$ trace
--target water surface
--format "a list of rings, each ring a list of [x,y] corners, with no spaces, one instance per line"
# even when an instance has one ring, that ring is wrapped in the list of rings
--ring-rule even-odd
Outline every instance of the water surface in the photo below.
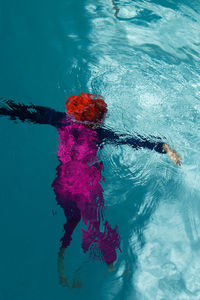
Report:
[[[183,159],[183,167],[176,167],[166,155],[143,149],[136,151],[127,146],[105,145],[100,154],[105,167],[104,174],[106,180],[103,184],[106,209],[106,218],[113,227],[117,224],[121,238],[122,253],[118,252],[118,257],[114,271],[108,274],[106,265],[91,259],[81,251],[81,224],[74,233],[72,243],[66,256],[66,272],[71,277],[76,268],[81,266],[80,276],[83,286],[82,290],[69,290],[58,284],[56,260],[65,217],[57,205],[51,185],[56,173],[57,131],[47,126],[16,123],[0,118],[1,149],[0,195],[1,203],[0,217],[1,241],[0,299],[73,299],[182,300],[200,299],[200,265],[199,261],[200,247],[200,188],[199,131],[200,111],[200,42],[200,6],[198,1],[146,1],[111,1],[99,0],[43,2],[36,1],[26,2],[21,0],[17,2],[12,1],[0,3],[1,70],[0,96],[22,102],[48,106],[64,112],[65,97],[82,91],[101,94],[107,100],[109,113],[105,124],[118,132],[138,133],[144,136],[152,135],[161,137],[176,149]]]

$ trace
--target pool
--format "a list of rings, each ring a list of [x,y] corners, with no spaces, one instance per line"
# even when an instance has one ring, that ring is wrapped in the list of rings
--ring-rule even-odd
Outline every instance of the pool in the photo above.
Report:
[[[58,284],[57,256],[65,220],[63,212],[56,202],[51,184],[56,177],[58,138],[56,130],[51,127],[11,121],[0,117],[1,146],[0,150],[1,164],[0,214],[1,244],[0,299],[27,299],[31,300],[56,299],[157,300],[195,300],[200,298],[200,265],[199,261],[200,247],[200,162],[199,158],[200,134],[200,63],[200,5],[198,1],[153,0],[149,1],[71,1],[44,2],[34,1],[28,2],[21,0],[17,2],[12,1],[0,3],[1,67],[0,96],[18,101],[51,107],[59,111],[64,111],[67,96],[84,92],[101,94],[106,100],[108,107],[106,126],[120,133],[137,134],[144,136],[159,136],[177,150],[184,162],[181,167],[174,165],[167,156],[146,149],[134,150],[128,146],[105,145],[99,152],[104,168],[105,180],[102,184],[106,209],[105,216],[112,227],[118,226],[121,243],[114,269],[109,273],[105,264],[84,254],[81,248],[81,227],[85,225],[80,223],[74,232],[72,242],[65,255],[66,274],[72,279],[75,271],[82,284],[81,289],[68,289]]]

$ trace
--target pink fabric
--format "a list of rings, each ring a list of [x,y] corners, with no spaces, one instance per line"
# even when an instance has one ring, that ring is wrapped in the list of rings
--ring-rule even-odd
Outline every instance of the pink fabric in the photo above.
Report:
[[[97,154],[98,150],[98,139],[97,132],[80,124],[71,121],[70,125],[58,128],[59,136],[59,140],[58,157],[60,164],[57,169],[57,177],[51,186],[53,186],[58,204],[63,208],[67,219],[65,227],[65,233],[62,239],[62,247],[67,247],[70,243],[73,231],[82,217],[83,221],[88,227],[87,231],[82,229],[83,237],[82,247],[85,252],[95,247],[100,250],[100,257],[108,264],[116,261],[116,249],[120,247],[120,240],[117,228],[112,229],[106,221],[104,225],[104,232],[100,232],[100,222],[104,220],[103,214],[104,210],[104,205],[103,190],[100,184],[104,179],[101,173],[103,169],[103,164],[99,159]],[[95,254],[91,250],[90,255]]]

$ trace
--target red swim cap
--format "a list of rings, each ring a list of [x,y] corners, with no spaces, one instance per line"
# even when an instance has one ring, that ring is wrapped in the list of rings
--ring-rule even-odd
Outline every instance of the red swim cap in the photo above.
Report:
[[[107,111],[107,106],[102,96],[93,94],[81,93],[79,96],[73,95],[69,97],[65,104],[68,114],[70,115],[78,121],[85,122],[100,123],[102,120],[104,116]]]

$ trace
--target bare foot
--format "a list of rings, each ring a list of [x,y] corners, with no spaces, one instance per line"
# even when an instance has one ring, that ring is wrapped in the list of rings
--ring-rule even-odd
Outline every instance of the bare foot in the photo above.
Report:
[[[78,289],[82,288],[82,284],[80,280],[77,278],[73,278],[72,288],[77,288]]]
[[[108,272],[110,272],[114,270],[115,268],[113,263],[107,265],[108,269]]]
[[[68,279],[66,277],[62,276],[60,276],[59,281],[60,279],[59,284],[63,286],[69,287]]]

